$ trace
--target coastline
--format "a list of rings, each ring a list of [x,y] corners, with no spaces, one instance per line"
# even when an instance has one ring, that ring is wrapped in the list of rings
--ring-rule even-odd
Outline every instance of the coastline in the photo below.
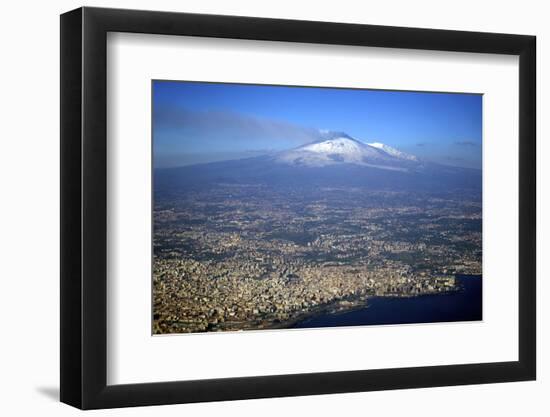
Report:
[[[325,305],[319,306],[309,311],[297,315],[295,318],[270,326],[263,327],[263,329],[285,329],[294,328],[294,326],[311,318],[324,314],[330,314],[335,316],[357,310],[364,309],[369,307],[369,303],[368,301],[372,296],[368,295],[363,297],[355,302],[348,301],[353,304],[353,306],[345,307],[341,305],[342,300],[336,301]]]
[[[421,303],[425,300],[435,299],[440,300],[442,296],[449,297],[465,292],[464,284],[471,280],[482,280],[482,274],[455,274],[454,276],[458,281],[456,285],[443,290],[418,294],[390,294],[384,295],[368,294],[357,295],[316,306],[306,311],[298,312],[292,317],[286,320],[277,322],[260,319],[253,322],[225,322],[228,327],[189,333],[202,333],[252,331],[271,330],[279,329],[316,328],[392,324],[402,324],[436,322],[465,321],[457,319],[440,319],[433,317],[416,321],[401,318],[395,319],[390,322],[386,321],[377,322],[372,320],[370,310],[373,304],[403,301],[414,301]],[[366,312],[368,309],[369,313],[364,322],[349,322],[345,320],[335,323],[335,318],[342,316],[347,317],[355,313],[361,314]],[[327,322],[333,322],[333,324],[317,324],[323,317],[327,318]],[[375,305],[373,310],[377,310]]]
[[[336,317],[340,315],[345,315],[357,311],[361,311],[372,307],[371,302],[375,300],[393,301],[402,300],[416,300],[427,299],[442,296],[451,296],[465,291],[463,283],[461,281],[457,287],[446,291],[414,295],[392,295],[386,296],[372,295],[366,296],[363,303],[360,303],[348,309],[340,309],[332,313],[330,306],[316,311],[309,312],[295,319],[275,327],[269,328],[306,328],[329,327],[337,327],[337,325],[331,326],[309,326],[299,327],[300,325],[324,315],[329,315],[332,317]],[[482,280],[482,274],[456,274],[455,277],[460,280],[467,280],[476,279]],[[378,325],[375,323],[368,323],[367,325]],[[439,322],[439,320],[433,320],[433,322]],[[452,322],[457,320],[448,320]],[[400,324],[400,322],[396,322],[395,324]]]

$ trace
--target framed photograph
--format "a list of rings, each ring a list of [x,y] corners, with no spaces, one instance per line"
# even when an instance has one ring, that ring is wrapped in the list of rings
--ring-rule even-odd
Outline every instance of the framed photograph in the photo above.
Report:
[[[534,380],[536,374],[535,193],[535,37],[531,36],[241,17],[94,8],[83,8],[61,15],[61,402],[86,409]]]

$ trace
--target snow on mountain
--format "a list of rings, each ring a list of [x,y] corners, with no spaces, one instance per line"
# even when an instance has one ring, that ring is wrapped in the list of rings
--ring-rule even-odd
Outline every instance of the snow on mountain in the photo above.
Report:
[[[398,158],[413,161],[418,161],[418,158],[416,156],[402,152],[394,148],[384,144],[382,143],[377,142],[373,143],[368,143],[368,145],[384,151],[389,154]]]
[[[342,132],[325,132],[319,132],[317,141],[288,150],[254,157],[205,163],[175,168],[160,169],[155,172],[155,190],[172,193],[176,189],[184,192],[188,189],[202,189],[209,186],[232,185],[239,184],[268,186],[287,191],[289,187],[310,189],[314,187],[362,187],[374,190],[398,190],[430,192],[458,189],[479,192],[481,184],[481,170],[446,166],[421,160],[383,144],[368,144],[357,140]]]
[[[320,167],[341,164],[351,164],[390,170],[406,171],[410,169],[412,164],[419,161],[416,157],[399,151],[386,145],[378,143],[368,144],[361,142],[344,133],[328,132],[322,132],[326,139],[305,145],[286,151],[282,152],[275,156],[275,160],[280,163],[311,167]]]
[[[324,141],[303,146],[298,150],[301,152],[309,152],[318,154],[337,155],[348,158],[348,163],[356,159],[359,160],[363,157],[367,156],[375,158],[380,156],[378,152],[374,152],[362,143],[350,138],[339,137],[334,139]]]

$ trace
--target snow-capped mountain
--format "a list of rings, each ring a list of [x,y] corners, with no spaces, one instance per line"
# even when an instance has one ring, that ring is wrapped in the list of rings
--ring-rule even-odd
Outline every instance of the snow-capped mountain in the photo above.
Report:
[[[327,139],[304,145],[297,148],[282,152],[275,156],[275,160],[280,163],[308,167],[322,167],[331,165],[350,164],[383,169],[405,171],[419,166],[419,161],[416,156],[410,155],[384,144],[378,143],[369,144],[361,142],[343,133],[337,133]]]
[[[155,170],[155,182],[156,192],[183,192],[191,188],[200,189],[221,184],[244,184],[248,187],[254,186],[271,187],[275,190],[320,187],[361,187],[373,190],[440,192],[448,192],[452,190],[480,190],[481,178],[481,170],[446,166],[422,160],[381,143],[364,143],[355,139],[344,133],[323,131],[319,133],[319,140],[293,149],[255,157],[214,162],[181,167]]]
[[[380,149],[393,156],[402,159],[413,161],[418,161],[418,158],[416,156],[400,151],[399,150],[382,143],[376,142],[374,143],[369,143],[366,145]]]

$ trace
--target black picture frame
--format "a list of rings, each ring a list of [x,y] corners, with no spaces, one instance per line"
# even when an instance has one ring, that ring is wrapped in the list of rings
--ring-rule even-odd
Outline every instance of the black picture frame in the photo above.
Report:
[[[534,380],[536,376],[536,145],[535,141],[536,75],[536,38],[531,36],[273,19],[95,8],[84,7],[61,15],[61,362],[61,401],[82,409],[89,409],[290,396]],[[519,361],[506,362],[333,372],[119,385],[107,386],[107,290],[106,257],[107,234],[106,51],[107,32],[121,32],[329,44],[518,55],[519,59],[519,331]]]

